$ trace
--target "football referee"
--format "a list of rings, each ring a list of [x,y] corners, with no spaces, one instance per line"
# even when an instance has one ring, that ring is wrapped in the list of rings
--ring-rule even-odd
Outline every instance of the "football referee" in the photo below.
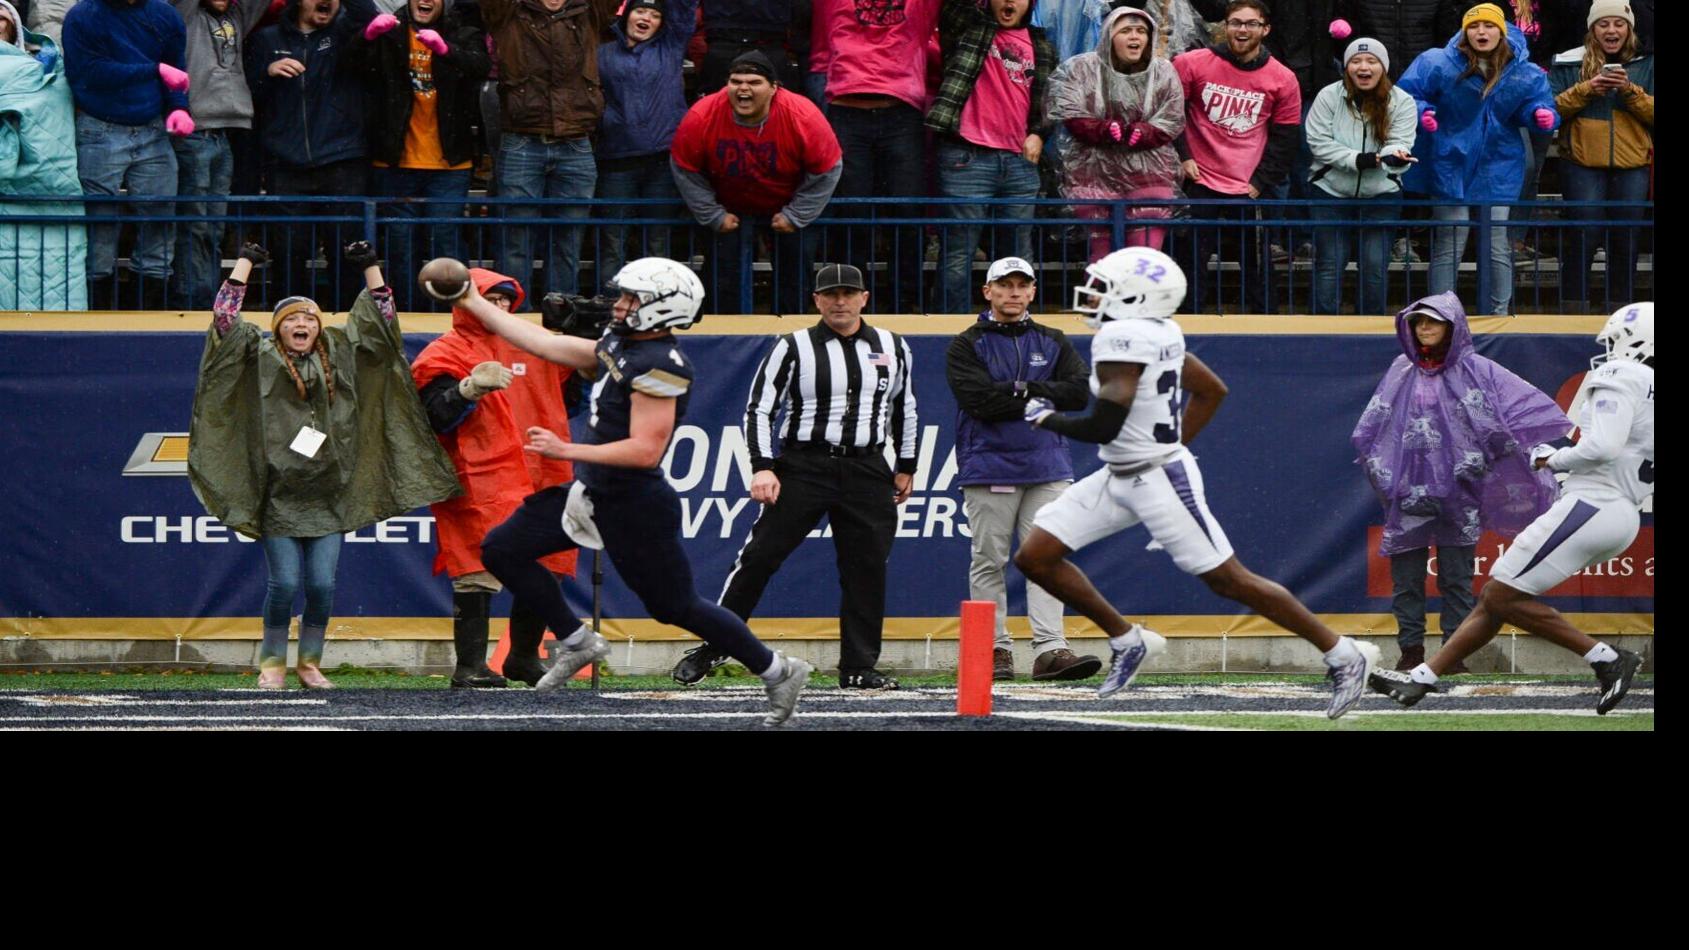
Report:
[[[779,337],[755,375],[746,412],[746,435],[754,474],[749,494],[763,507],[727,579],[719,604],[748,621],[774,572],[826,515],[830,521],[840,574],[840,684],[847,689],[896,689],[896,681],[874,669],[881,649],[888,559],[897,521],[896,506],[908,498],[917,464],[917,419],[910,348],[899,335],[869,326],[860,317],[869,297],[860,269],[847,263],[821,266],[812,295],[822,319],[813,327]],[[672,671],[675,680],[695,684],[727,658],[707,645],[691,650]],[[889,442],[897,458],[895,475],[884,454]]]

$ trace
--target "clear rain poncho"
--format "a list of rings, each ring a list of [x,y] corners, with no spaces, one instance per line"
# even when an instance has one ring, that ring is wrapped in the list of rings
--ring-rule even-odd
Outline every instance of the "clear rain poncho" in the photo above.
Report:
[[[1116,121],[1125,129],[1133,122],[1144,122],[1165,134],[1166,142],[1149,148],[1132,148],[1124,141],[1095,144],[1075,138],[1063,123],[1057,133],[1062,195],[1075,199],[1115,199],[1145,188],[1176,188],[1181,178],[1181,164],[1171,143],[1184,129],[1183,86],[1169,59],[1154,57],[1144,71],[1124,74],[1113,67],[1112,37],[1128,15],[1150,20],[1152,49],[1159,29],[1152,18],[1133,8],[1120,8],[1110,13],[1104,23],[1097,51],[1077,55],[1061,64],[1052,76],[1047,101],[1048,118],[1061,124],[1070,119]]]
[[[1530,448],[1568,435],[1573,423],[1552,399],[1505,368],[1474,351],[1466,314],[1455,293],[1442,293],[1416,302],[1397,315],[1397,335],[1403,351],[1386,371],[1351,437],[1358,460],[1385,507],[1385,526],[1379,552],[1384,557],[1432,546],[1475,545],[1486,528],[1511,538],[1552,506],[1560,491],[1551,472],[1531,468]],[[1440,314],[1451,324],[1448,347],[1440,362],[1422,352],[1408,318],[1421,309]]]

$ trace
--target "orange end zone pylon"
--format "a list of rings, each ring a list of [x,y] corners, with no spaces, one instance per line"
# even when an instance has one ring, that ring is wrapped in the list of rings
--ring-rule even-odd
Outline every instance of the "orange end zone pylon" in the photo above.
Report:
[[[992,709],[992,656],[995,627],[995,603],[987,601],[964,601],[961,605],[960,635],[958,665],[957,714],[963,716],[990,716]]]

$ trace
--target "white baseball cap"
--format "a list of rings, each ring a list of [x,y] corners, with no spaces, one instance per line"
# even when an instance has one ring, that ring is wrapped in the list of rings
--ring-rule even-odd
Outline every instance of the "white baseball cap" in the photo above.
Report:
[[[1036,274],[1031,264],[1021,258],[1012,256],[999,259],[992,263],[987,273],[987,282],[994,282],[1004,278],[1011,274],[1020,273],[1036,281]]]

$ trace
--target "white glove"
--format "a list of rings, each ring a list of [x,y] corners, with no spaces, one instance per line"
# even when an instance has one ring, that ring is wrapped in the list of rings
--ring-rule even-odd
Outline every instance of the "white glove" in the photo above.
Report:
[[[1536,464],[1539,459],[1546,459],[1550,457],[1558,451],[1556,447],[1546,444],[1536,445],[1531,451],[1530,456],[1531,462],[1533,469],[1536,468]],[[1543,467],[1553,472],[1553,469],[1545,462]]]
[[[1035,397],[1028,400],[1024,412],[1025,421],[1030,425],[1039,426],[1049,416],[1055,412],[1054,404],[1050,400],[1040,397]]]
[[[496,361],[485,361],[475,366],[470,375],[459,381],[459,392],[468,401],[476,401],[489,393],[504,389],[509,386],[513,378],[513,371]]]

